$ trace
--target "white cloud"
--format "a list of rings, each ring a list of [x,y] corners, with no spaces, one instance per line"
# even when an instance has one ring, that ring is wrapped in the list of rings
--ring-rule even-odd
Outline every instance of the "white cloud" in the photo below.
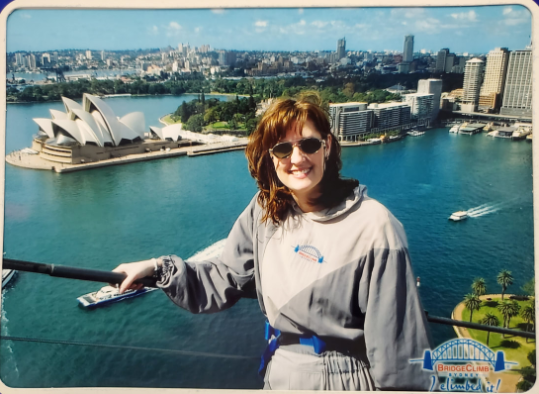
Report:
[[[302,15],[304,13],[304,9],[303,8],[299,8],[298,10],[298,14]]]
[[[267,27],[268,25],[268,21],[261,20],[257,20],[254,24],[255,26],[260,28],[261,27]]]
[[[510,14],[513,11],[512,7],[506,7],[505,9],[504,7],[503,14],[504,15]]]
[[[416,21],[415,26],[416,30],[434,33],[439,31],[440,27],[440,22],[438,19],[432,18],[427,18],[425,19]]]
[[[316,20],[316,21],[311,22],[311,26],[312,25],[317,28],[321,29],[325,27],[330,23],[325,21]]]
[[[426,15],[426,10],[423,8],[393,8],[390,12],[390,16],[399,19],[405,18],[410,19],[414,19],[418,18],[423,17]]]
[[[180,30],[181,28],[181,24],[180,26],[177,22],[171,21],[173,22],[170,22],[168,27],[173,30]]]
[[[158,27],[154,25],[155,26],[148,27],[148,29],[147,29],[149,34],[152,35],[158,35],[159,31]]]
[[[194,29],[195,33],[200,33],[200,31],[204,28],[202,27],[197,27]]]
[[[215,14],[223,14],[227,11],[223,9],[218,8],[220,9],[211,9],[211,12]]]
[[[181,30],[182,30],[182,26],[178,23],[174,21],[172,21],[167,25],[165,26],[166,34],[169,37],[174,37],[179,35]]]
[[[299,25],[302,26],[306,25],[306,24],[305,20],[300,20]]]
[[[525,9],[519,10],[515,10],[510,7],[508,7],[502,12],[505,17],[504,24],[508,26],[513,26],[523,24],[529,24],[531,20],[531,16],[529,11]]]
[[[457,20],[461,20],[465,21],[476,22],[477,20],[477,15],[473,9],[468,12],[454,13],[450,16]]]

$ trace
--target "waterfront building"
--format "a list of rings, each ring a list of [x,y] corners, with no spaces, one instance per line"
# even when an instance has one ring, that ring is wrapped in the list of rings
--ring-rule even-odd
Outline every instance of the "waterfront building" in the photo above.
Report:
[[[478,101],[478,110],[482,112],[492,112],[497,106],[498,98],[498,94],[494,92],[490,92],[492,93],[484,94],[480,94]]]
[[[131,154],[148,152],[161,149],[178,147],[180,125],[172,125],[164,128],[150,127],[150,133],[145,133],[145,121],[143,113],[139,112],[130,113],[120,118],[116,116],[112,110],[102,99],[85,93],[81,104],[64,97],[62,99],[66,112],[50,109],[51,119],[43,118],[32,119],[39,127],[38,132],[32,143],[32,150],[43,159],[53,163],[76,164],[94,162],[115,157],[121,157]]]
[[[16,59],[17,66],[23,66],[24,64],[24,60],[23,53],[19,52],[18,51],[15,55],[15,59]]]
[[[410,106],[405,103],[393,102],[395,103],[373,103],[368,106],[368,109],[372,109],[375,118],[374,127],[379,131],[403,128],[401,127],[410,123]]]
[[[337,41],[336,60],[337,61],[346,56],[346,41],[344,37],[341,39],[340,39]]]
[[[509,51],[505,48],[496,48],[490,51],[487,57],[484,79],[480,92],[480,96],[484,96],[480,105],[481,108],[486,107],[493,109],[498,107],[498,102],[494,102],[494,107],[489,101],[492,97],[493,92],[498,97],[500,97],[504,90],[507,68],[509,57]]]
[[[413,60],[413,56],[414,36],[412,35],[406,35],[404,40],[403,59],[404,62],[412,62]]]
[[[461,108],[463,112],[475,112],[478,102],[482,78],[484,63],[482,59],[474,58],[467,61],[464,76],[463,90],[464,88],[463,102]]]
[[[407,94],[402,96],[402,101],[410,106],[410,119],[416,120],[425,119],[431,119],[433,110],[433,101],[434,95],[427,93],[414,93],[412,94]]]
[[[49,53],[43,53],[41,56],[41,64],[44,66],[49,66],[51,62],[51,58]]]
[[[417,93],[429,94],[433,95],[432,104],[431,121],[437,118],[440,108],[440,103],[442,91],[442,79],[436,79],[430,78],[428,79],[423,79],[418,81]]]
[[[520,116],[531,117],[532,113],[532,53],[531,49],[520,50],[512,51],[509,56],[507,72],[503,97],[502,107],[499,114],[503,115]]]
[[[27,68],[32,69],[30,70],[35,70],[37,66],[36,63],[36,58],[34,54],[32,53],[30,53],[30,54],[26,56],[26,64]]]
[[[445,70],[446,58],[449,53],[449,49],[447,48],[443,48],[438,52],[436,60],[436,72],[444,72]]]
[[[339,141],[357,141],[365,135],[369,133],[374,124],[374,115],[373,111],[367,109],[367,103],[357,102],[347,102],[349,103],[329,104],[329,108],[331,127],[332,133],[337,137]]]

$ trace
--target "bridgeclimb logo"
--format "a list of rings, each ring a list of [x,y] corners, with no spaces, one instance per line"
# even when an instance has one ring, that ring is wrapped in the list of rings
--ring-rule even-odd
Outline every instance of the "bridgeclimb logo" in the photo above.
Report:
[[[298,245],[294,247],[294,252],[298,254],[301,257],[308,260],[313,262],[322,263],[324,262],[324,258],[321,254],[319,250],[313,246],[309,245],[299,245],[298,243]]]
[[[423,370],[435,372],[431,377],[432,381],[430,391],[455,391],[478,392],[498,392],[501,382],[501,378],[494,382],[489,382],[489,373],[494,372],[501,372],[509,369],[518,363],[505,360],[505,355],[503,351],[494,352],[490,348],[479,342],[472,339],[461,338],[447,341],[433,350],[425,350],[423,359],[414,359],[409,362],[422,362]]]

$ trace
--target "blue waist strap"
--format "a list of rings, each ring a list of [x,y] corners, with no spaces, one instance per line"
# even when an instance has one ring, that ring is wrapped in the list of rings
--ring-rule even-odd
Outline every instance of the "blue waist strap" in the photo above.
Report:
[[[264,377],[269,362],[279,346],[279,340],[281,336],[281,331],[272,327],[267,320],[265,323],[265,339],[269,341],[269,342],[261,358],[260,366],[258,371],[260,376]],[[315,353],[320,354],[326,350],[326,343],[318,337],[313,335],[314,336],[298,336],[298,343],[304,345],[313,347]]]

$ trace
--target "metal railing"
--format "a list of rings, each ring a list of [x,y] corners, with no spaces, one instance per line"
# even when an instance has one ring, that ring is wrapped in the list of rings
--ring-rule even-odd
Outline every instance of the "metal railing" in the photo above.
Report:
[[[126,275],[121,273],[116,272],[81,268],[49,264],[36,263],[4,258],[3,261],[3,268],[50,275],[50,276],[91,281],[101,282],[115,284],[119,284],[125,279]],[[523,337],[533,339],[536,337],[535,332],[528,332],[512,329],[486,325],[430,315],[426,312],[427,320],[431,323],[461,327]],[[141,283],[145,286],[150,287],[156,287],[156,279],[147,277],[136,280],[135,283]]]

